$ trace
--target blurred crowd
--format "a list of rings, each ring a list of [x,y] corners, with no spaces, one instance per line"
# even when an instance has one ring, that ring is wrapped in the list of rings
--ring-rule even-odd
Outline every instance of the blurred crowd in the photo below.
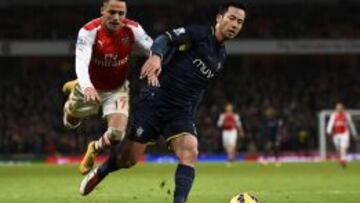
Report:
[[[341,100],[350,108],[360,108],[360,89],[356,76],[360,74],[359,66],[359,57],[351,56],[245,56],[241,57],[230,57],[223,74],[220,78],[210,85],[209,90],[196,116],[199,135],[201,153],[211,153],[222,152],[220,130],[216,127],[216,123],[225,103],[229,101],[233,102],[245,128],[245,136],[239,140],[239,152],[258,152],[263,149],[262,142],[264,136],[264,124],[267,119],[276,118],[282,121],[281,135],[282,149],[288,151],[305,151],[317,149],[318,124],[317,115],[319,110],[332,108],[335,102]],[[68,131],[62,127],[62,109],[66,96],[61,93],[62,84],[66,81],[75,77],[71,58],[47,57],[49,58],[3,58],[0,83],[0,154],[14,153],[63,154],[76,154],[84,151],[88,141],[100,136],[105,129],[104,121],[96,117],[85,120],[80,128],[74,131]],[[133,84],[139,83],[135,77],[130,77]],[[153,148],[154,153],[160,151]],[[167,149],[161,146],[161,151]]]
[[[336,101],[342,101],[350,108],[360,108],[360,89],[356,77],[359,72],[359,56],[258,56],[230,57],[223,74],[209,88],[206,99],[201,106],[197,115],[200,145],[202,153],[222,152],[220,131],[215,124],[226,102],[230,101],[234,103],[237,111],[240,115],[246,132],[239,142],[239,152],[257,152],[263,150],[264,126],[267,120],[275,118],[282,122],[281,133],[282,150],[293,151],[305,151],[317,149],[317,137],[318,129],[317,112],[322,109],[331,109]],[[42,58],[34,57],[14,58],[1,58],[0,79],[0,153],[26,153],[51,154],[58,153],[75,154],[83,151],[88,141],[100,136],[105,129],[104,121],[95,116],[84,121],[80,128],[74,131],[65,130],[62,125],[62,107],[66,97],[61,92],[61,87],[64,82],[75,77],[72,57],[52,57]],[[348,5],[344,0],[342,4],[328,5],[258,5],[250,7],[244,31],[240,34],[239,38],[256,39],[343,38],[357,38],[360,34],[360,24],[359,5]],[[75,40],[79,28],[92,19],[100,15],[100,5],[48,6],[8,6],[0,5],[1,40]],[[201,5],[185,0],[181,6],[163,5],[129,5],[128,17],[141,23],[146,31],[153,37],[168,29],[191,23],[211,23],[218,8],[212,4]],[[138,87],[137,77],[130,76],[134,93]]]
[[[302,5],[261,5],[251,6],[244,31],[239,37],[244,38],[269,39],[292,38],[357,38],[360,34],[360,16],[358,12],[360,9],[359,5],[347,5],[345,0],[343,4],[329,5],[316,5],[312,4]],[[100,5],[45,6],[0,6],[0,23],[2,27],[0,34],[0,40],[23,40],[30,39],[53,40],[75,40],[79,28],[92,19],[100,15]],[[130,5],[129,10],[128,17],[141,23],[146,31],[153,37],[164,31],[173,27],[185,25],[191,23],[205,23],[210,24],[214,21],[213,17],[217,10],[217,6],[211,4],[207,5],[201,5],[188,1],[183,1],[181,6],[173,5]]]
[[[265,131],[267,120],[276,119],[282,123],[279,133],[281,140],[281,150],[296,151],[305,151],[318,149],[318,112],[324,109],[333,109],[335,101],[342,101],[350,108],[360,108],[360,88],[356,77],[359,73],[357,58],[349,56],[250,56],[241,58],[237,57],[232,58],[224,74],[213,84],[208,93],[210,100],[206,100],[199,114],[200,127],[204,135],[202,142],[212,142],[212,144],[203,146],[214,146],[221,141],[219,135],[220,131],[215,127],[214,122],[223,108],[224,104],[228,101],[234,102],[245,128],[246,136],[239,141],[241,151],[261,151],[264,147]],[[359,120],[354,120],[358,124]]]

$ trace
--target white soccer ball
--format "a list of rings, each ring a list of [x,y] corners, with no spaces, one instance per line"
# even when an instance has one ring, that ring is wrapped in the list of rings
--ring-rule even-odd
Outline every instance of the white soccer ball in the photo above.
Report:
[[[231,199],[229,203],[258,203],[258,201],[256,197],[254,195],[246,193],[240,193],[238,194]]]

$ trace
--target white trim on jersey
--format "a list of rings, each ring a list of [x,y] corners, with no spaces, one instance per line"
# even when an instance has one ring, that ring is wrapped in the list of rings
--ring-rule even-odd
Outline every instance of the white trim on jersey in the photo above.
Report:
[[[150,49],[153,43],[153,42],[152,38],[148,36],[148,35],[139,23],[138,26],[127,25],[133,32],[135,40],[135,50],[142,54],[144,54],[148,56],[150,55]]]
[[[83,90],[88,87],[94,87],[92,83],[91,82],[89,74],[89,66],[92,54],[93,45],[95,41],[97,32],[100,27],[100,26],[96,28],[89,31],[83,28],[80,29],[76,45],[76,69],[76,73],[80,87]]]

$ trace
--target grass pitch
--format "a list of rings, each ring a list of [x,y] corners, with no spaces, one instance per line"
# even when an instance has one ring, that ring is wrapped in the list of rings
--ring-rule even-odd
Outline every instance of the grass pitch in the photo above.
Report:
[[[206,163],[198,164],[195,182],[188,203],[228,203],[230,198],[239,192],[250,192],[256,195],[261,203],[360,203],[360,162],[352,162],[346,170],[340,168],[336,163],[294,163],[284,164],[280,167],[271,164],[265,167],[254,163],[238,163],[229,168],[223,163]],[[9,166],[0,166],[0,203],[21,203],[25,202],[38,203],[160,203],[171,203],[173,188],[173,174],[176,168],[176,164],[152,164],[140,165],[130,170],[124,170],[108,176],[93,193],[86,197],[80,196],[78,190],[82,177],[77,170],[77,166],[72,165],[62,166],[37,165]]]

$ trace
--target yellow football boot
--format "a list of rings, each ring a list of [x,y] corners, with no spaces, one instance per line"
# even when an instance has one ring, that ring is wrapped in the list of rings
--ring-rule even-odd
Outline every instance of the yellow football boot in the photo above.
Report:
[[[67,82],[63,85],[62,90],[62,92],[66,95],[68,95],[74,90],[77,83],[77,80],[72,80]]]
[[[95,163],[95,160],[98,154],[98,153],[95,148],[95,145],[96,141],[93,141],[88,144],[88,145],[86,153],[81,162],[79,168],[80,173],[83,175],[85,175],[90,172],[90,171],[93,167]]]

